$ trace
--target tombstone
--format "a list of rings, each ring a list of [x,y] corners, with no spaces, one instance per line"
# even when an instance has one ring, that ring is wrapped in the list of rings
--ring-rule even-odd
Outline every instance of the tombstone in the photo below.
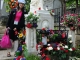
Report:
[[[53,0],[35,0],[31,0],[30,8],[30,12],[34,13],[36,10],[36,13],[34,14],[39,15],[38,25],[37,29],[41,29],[44,28],[49,29],[53,29],[54,31],[54,15],[56,14],[53,14],[53,17],[50,13],[50,11],[47,11],[53,9]],[[26,40],[27,48],[29,53],[36,52],[37,52],[36,49],[36,29],[35,28],[31,29],[30,29],[26,27],[26,32],[27,30],[26,35]],[[55,1],[57,0],[54,0]],[[40,9],[39,10],[39,8],[40,8]]]
[[[39,17],[38,25],[37,29],[47,28],[48,29],[54,29],[54,16],[51,16],[49,12],[50,11],[41,10],[36,12],[38,13],[40,18]]]

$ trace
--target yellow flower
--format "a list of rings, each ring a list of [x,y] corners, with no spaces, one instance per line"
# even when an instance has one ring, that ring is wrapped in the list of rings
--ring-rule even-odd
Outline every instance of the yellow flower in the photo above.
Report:
[[[23,34],[21,32],[19,35],[19,38],[23,37]]]

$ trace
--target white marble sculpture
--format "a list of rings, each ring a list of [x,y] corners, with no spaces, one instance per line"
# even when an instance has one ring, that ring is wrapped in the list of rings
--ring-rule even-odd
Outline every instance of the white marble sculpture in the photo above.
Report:
[[[33,14],[35,10],[36,12],[40,7],[43,11],[43,0],[31,0],[30,8],[30,12],[33,12]]]

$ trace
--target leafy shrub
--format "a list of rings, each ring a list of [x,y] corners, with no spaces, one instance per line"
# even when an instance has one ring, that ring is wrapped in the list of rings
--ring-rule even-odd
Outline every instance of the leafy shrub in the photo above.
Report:
[[[41,60],[39,59],[41,58],[36,55],[31,54],[31,56],[30,54],[27,58],[27,60]]]

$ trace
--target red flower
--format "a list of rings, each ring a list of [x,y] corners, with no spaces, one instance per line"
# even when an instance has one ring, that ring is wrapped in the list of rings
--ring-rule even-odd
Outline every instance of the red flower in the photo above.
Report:
[[[80,22],[80,18],[78,18],[78,22]]]
[[[54,34],[54,32],[51,28],[50,33]]]
[[[42,28],[42,30],[45,30],[45,28]]]
[[[73,51],[76,50],[74,47],[72,49]]]
[[[41,10],[41,7],[39,7],[39,10]]]
[[[64,50],[65,49],[61,47],[60,50]]]
[[[19,56],[15,59],[17,60],[21,60],[19,59],[24,57],[23,56]]]
[[[62,33],[62,38],[65,38],[66,34],[67,33]]]
[[[42,45],[42,42],[39,42],[40,45]]]
[[[43,57],[46,55],[43,53],[42,56]]]
[[[36,46],[36,50],[38,51],[38,43]]]
[[[46,60],[50,60],[50,59],[47,55],[45,59]]]
[[[68,50],[64,50],[65,53],[68,53]]]
[[[26,27],[31,28],[32,26],[32,24],[31,23],[27,23]]]
[[[50,10],[53,12],[54,12],[54,10]]]
[[[54,48],[54,50],[57,50],[57,48]]]
[[[19,34],[17,33],[19,32],[15,31],[15,35]]]

